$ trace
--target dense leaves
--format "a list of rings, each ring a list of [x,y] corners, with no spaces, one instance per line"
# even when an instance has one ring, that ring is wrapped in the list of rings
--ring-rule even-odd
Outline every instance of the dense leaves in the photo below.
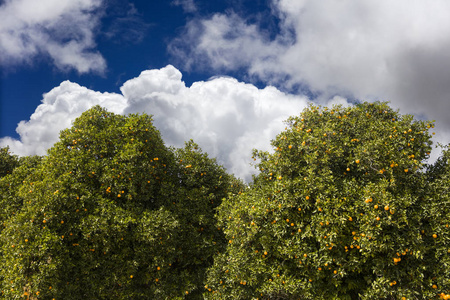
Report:
[[[130,115],[126,117],[110,113],[96,106],[75,121],[73,127],[62,132],[59,141],[40,162],[34,165],[24,164],[0,181],[7,194],[1,193],[3,230],[0,235],[2,253],[0,274],[2,295],[8,299],[28,298],[33,299],[174,299],[178,297],[197,298],[203,291],[204,271],[212,262],[212,255],[224,246],[223,234],[217,229],[214,219],[214,209],[228,193],[241,188],[242,184],[229,175],[191,141],[183,150],[167,149],[148,115]]]
[[[434,298],[440,293],[448,293],[450,287],[448,257],[449,246],[448,225],[448,178],[441,176],[435,180],[434,189],[430,187],[424,167],[431,148],[429,129],[434,126],[431,122],[415,121],[410,115],[401,115],[391,109],[384,103],[364,103],[349,108],[335,107],[331,109],[311,106],[298,117],[291,117],[287,122],[288,127],[273,140],[274,153],[255,152],[260,172],[249,191],[228,199],[220,207],[220,222],[229,241],[226,251],[217,256],[214,266],[209,272],[206,297],[213,299],[422,299]],[[442,163],[436,174],[448,173],[448,164]]]
[[[8,149],[10,148],[6,147],[4,148],[0,148],[0,178],[6,175],[11,173],[14,168],[18,165],[18,160],[16,156],[10,154]]]
[[[450,299],[450,150],[445,147],[441,158],[433,165],[425,165],[431,150],[431,122],[414,120],[411,115],[402,115],[383,102],[331,108],[311,106],[286,121],[287,127],[272,142],[274,152],[253,151],[259,173],[247,188],[200,150],[192,140],[179,149],[167,148],[148,115],[117,116],[97,106],[84,113],[70,128],[61,132],[60,139],[45,157],[17,157],[9,153],[7,148],[0,149],[0,288],[3,299],[324,299]]]

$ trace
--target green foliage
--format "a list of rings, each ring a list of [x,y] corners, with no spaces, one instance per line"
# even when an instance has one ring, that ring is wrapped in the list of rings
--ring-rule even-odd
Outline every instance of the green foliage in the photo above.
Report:
[[[60,139],[45,157],[16,157],[8,153],[8,148],[0,149],[0,288],[3,299],[351,299],[450,299],[450,150],[444,149],[442,157],[432,166],[424,164],[430,153],[432,122],[418,121],[394,111],[385,103],[364,103],[348,108],[337,106],[330,109],[311,106],[300,115],[287,119],[287,128],[272,141],[274,152],[254,151],[260,173],[247,188],[199,149],[192,140],[180,149],[167,148],[148,115],[117,116],[97,106],[84,113],[70,128],[61,132]]]
[[[252,188],[237,196],[228,198],[219,208],[219,221],[228,241],[227,249],[219,254],[209,272],[205,296],[210,299],[404,299],[428,299],[449,291],[449,236],[447,227],[449,223],[449,183],[448,151],[444,163],[434,171],[435,182],[431,185],[424,163],[431,149],[431,137],[427,130],[433,126],[432,122],[416,121],[409,115],[401,115],[384,103],[363,103],[349,108],[338,106],[331,109],[311,106],[298,117],[292,117],[287,120],[288,127],[272,142],[274,153],[255,151],[254,156],[260,160],[258,166],[261,173],[255,177]]]
[[[6,175],[11,173],[14,168],[18,165],[18,161],[17,156],[11,155],[9,152],[9,147],[3,147],[5,148],[0,148],[0,178]]]
[[[424,230],[429,234],[423,234],[430,246],[430,252],[427,257],[429,265],[434,271],[434,275],[435,279],[429,284],[435,284],[443,299],[450,299],[450,219],[450,195],[449,191],[450,183],[450,152],[447,146],[445,147],[442,155],[428,172],[427,201],[427,209],[424,216],[427,222],[427,228]]]
[[[158,299],[199,298],[203,290],[205,269],[212,264],[212,255],[225,247],[223,233],[217,229],[213,210],[228,193],[239,190],[242,185],[199,150],[193,142],[189,142],[184,149],[174,150],[166,147],[148,114],[123,116],[112,114],[97,106],[86,112],[74,122],[73,127],[62,132],[59,140],[42,160],[32,158],[23,160],[23,164],[0,181],[2,190],[1,203],[5,208],[1,215],[3,226],[0,235],[1,256],[0,287],[5,299],[81,299]]]

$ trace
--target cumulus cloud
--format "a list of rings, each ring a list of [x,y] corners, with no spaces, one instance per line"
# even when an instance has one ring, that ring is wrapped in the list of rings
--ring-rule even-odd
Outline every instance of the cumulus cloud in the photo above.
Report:
[[[230,77],[216,77],[207,81],[195,82],[190,87],[186,87],[179,70],[170,65],[164,68],[143,71],[138,77],[126,81],[121,88],[122,94],[96,92],[68,81],[62,83],[43,96],[43,100],[29,120],[20,122],[17,128],[21,140],[15,140],[8,137],[0,139],[0,146],[10,145],[12,152],[21,155],[42,154],[57,141],[60,130],[69,127],[74,119],[87,109],[98,104],[115,113],[123,114],[144,112],[153,115],[155,126],[161,131],[163,138],[168,145],[182,147],[184,142],[192,138],[212,157],[216,157],[229,171],[244,179],[249,181],[254,170],[251,164],[251,152],[253,148],[264,150],[270,150],[270,142],[284,127],[283,121],[291,115],[300,113],[308,104],[308,98],[301,96],[295,96],[286,94],[273,87],[259,89],[253,85],[240,82]]]
[[[101,0],[6,0],[0,6],[0,61],[3,66],[25,63],[31,64],[38,54],[49,57],[58,69],[76,69],[80,74],[93,71],[102,73],[105,69],[106,62],[100,53],[95,50],[94,29],[98,26],[99,16],[96,12],[102,2]]]
[[[129,80],[122,86],[121,90],[129,105],[125,111],[131,113],[144,111],[153,114],[156,127],[160,129],[166,142],[180,148],[186,140],[192,138],[208,153],[226,166],[229,171],[249,180],[251,171],[250,164],[251,152],[253,148],[268,150],[271,139],[284,128],[283,121],[290,115],[300,113],[309,101],[305,97],[288,95],[271,86],[260,90],[253,85],[240,82],[233,78],[227,77],[218,77],[205,82],[196,82],[187,88],[181,80],[182,74],[171,65],[160,70],[150,70],[142,72],[139,77]]]
[[[71,126],[73,121],[85,111],[95,105],[99,105],[106,108],[110,111],[116,113],[122,113],[127,105],[126,99],[122,95],[111,93],[102,93],[93,91],[69,81],[64,81],[59,86],[54,88],[49,92],[43,95],[42,104],[38,106],[28,121],[21,121],[18,125],[16,130],[20,137],[20,141],[7,137],[0,139],[0,146],[3,147],[9,145],[12,152],[21,156],[28,155],[44,155],[48,149],[58,140],[60,131]]]
[[[314,93],[328,97],[339,94],[366,100],[388,100],[403,113],[409,113],[436,120],[437,127],[444,131],[440,136],[450,137],[450,119],[447,115],[450,107],[450,55],[448,49],[450,42],[450,2],[441,0],[431,2],[402,0],[398,1],[356,1],[272,0],[273,15],[279,22],[279,28],[275,34],[262,29],[259,23],[253,23],[233,12],[213,15],[203,19],[194,19],[187,24],[183,33],[168,46],[172,54],[185,62],[185,69],[206,66],[216,71],[245,70],[250,78],[254,77],[289,90],[299,85],[306,86]]]

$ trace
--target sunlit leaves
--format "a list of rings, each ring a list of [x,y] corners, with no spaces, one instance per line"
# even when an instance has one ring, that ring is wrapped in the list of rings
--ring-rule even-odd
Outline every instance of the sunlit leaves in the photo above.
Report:
[[[437,277],[444,272],[435,257],[435,245],[442,231],[427,239],[423,233],[432,231],[430,220],[426,216],[430,211],[430,202],[440,206],[429,189],[424,165],[431,148],[429,129],[432,123],[414,120],[410,115],[401,115],[384,103],[362,103],[350,108],[334,107],[330,109],[312,106],[303,111],[301,115],[287,119],[287,128],[273,140],[273,153],[254,151],[254,158],[260,161],[258,167],[261,172],[255,179],[251,189],[240,195],[227,199],[220,207],[220,223],[229,242],[226,251],[219,255],[209,274],[207,297],[213,299],[283,298],[322,299],[340,299],[351,298],[376,299],[394,297],[435,297],[438,291],[431,289],[433,280],[441,282],[441,291],[449,287],[446,277]]]
[[[214,216],[215,209],[230,192],[237,192],[243,185],[200,150],[192,141],[183,149],[170,149],[165,146],[158,131],[153,126],[151,117],[145,114],[124,116],[112,114],[97,106],[87,111],[68,129],[61,132],[60,139],[42,160],[25,159],[9,174],[0,180],[2,205],[0,243],[2,253],[0,275],[2,296],[11,299],[32,295],[39,299],[162,299],[202,295],[205,269],[212,264],[212,257],[225,243],[223,234],[217,227]]]

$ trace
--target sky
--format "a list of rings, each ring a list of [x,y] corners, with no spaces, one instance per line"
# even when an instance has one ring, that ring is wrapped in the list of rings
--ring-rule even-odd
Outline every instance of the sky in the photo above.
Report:
[[[100,105],[117,114],[144,113],[153,115],[154,123],[168,146],[181,147],[191,138],[230,172],[248,182],[256,171],[251,164],[251,149],[270,150],[270,141],[286,127],[283,121],[292,115],[297,115],[310,103],[329,106],[336,104],[348,106],[357,101],[388,101],[393,108],[422,120],[436,120],[434,143],[449,144],[450,137],[450,2],[445,0],[352,1],[348,0],[166,0],[0,0],[0,147],[8,146],[17,155],[43,155],[57,141],[61,130],[70,126],[75,118],[94,105]],[[431,161],[439,157],[440,149],[432,151]]]

